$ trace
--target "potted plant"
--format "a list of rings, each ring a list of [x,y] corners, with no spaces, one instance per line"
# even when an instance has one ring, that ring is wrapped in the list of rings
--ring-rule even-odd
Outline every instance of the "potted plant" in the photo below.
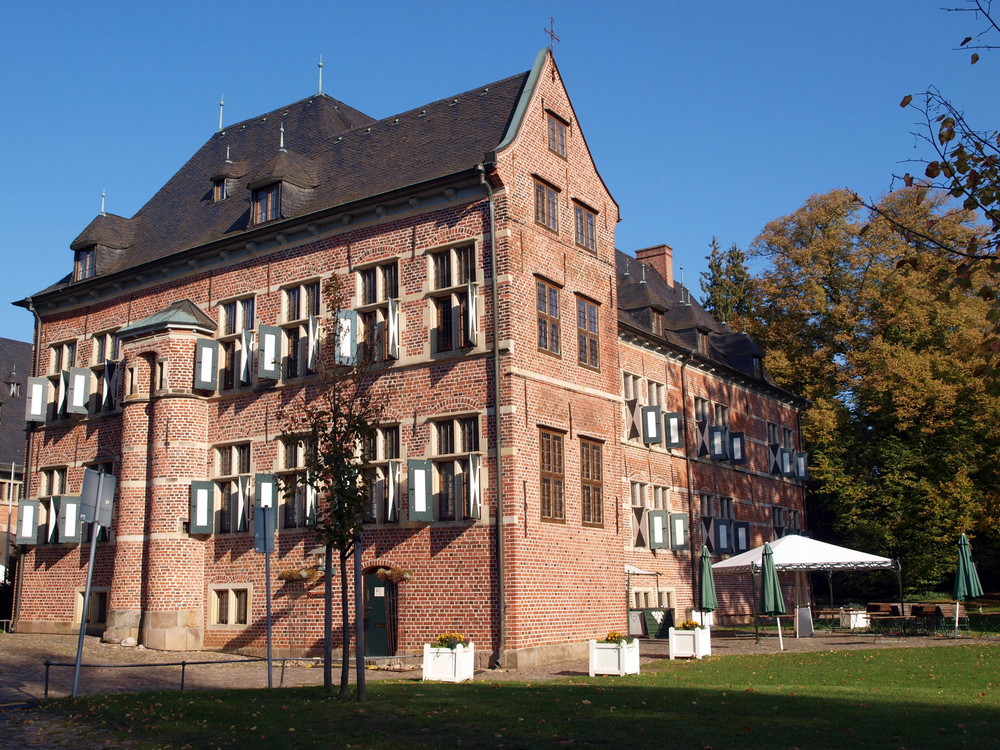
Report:
[[[424,645],[423,670],[422,679],[452,682],[460,682],[473,679],[474,671],[474,645],[468,638],[457,632],[447,632],[438,636],[433,643]]]
[[[591,677],[600,674],[619,675],[638,674],[640,670],[639,645],[636,639],[613,630],[602,641],[590,640],[589,645],[589,673]]]
[[[669,659],[680,657],[692,657],[698,659],[711,655],[711,641],[709,629],[692,620],[689,620],[669,629]]]

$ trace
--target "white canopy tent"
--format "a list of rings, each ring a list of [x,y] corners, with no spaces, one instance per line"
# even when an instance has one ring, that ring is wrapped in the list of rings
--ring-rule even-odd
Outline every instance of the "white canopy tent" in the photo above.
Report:
[[[796,571],[799,609],[809,603],[804,601],[806,572],[826,572],[830,581],[835,571],[888,569],[896,572],[899,595],[902,602],[902,590],[899,564],[892,559],[838,546],[799,535],[787,535],[770,543],[777,571]],[[755,577],[761,568],[763,550],[762,546],[713,564],[713,571],[717,574],[747,573]],[[811,635],[811,613],[808,627]],[[756,596],[753,606],[756,612]],[[831,606],[832,602],[832,586],[831,582]]]

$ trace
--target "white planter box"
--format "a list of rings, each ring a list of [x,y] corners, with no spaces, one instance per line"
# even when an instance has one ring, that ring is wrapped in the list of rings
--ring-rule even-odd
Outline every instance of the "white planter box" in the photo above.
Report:
[[[470,642],[468,646],[457,645],[454,649],[434,647],[429,644],[425,644],[424,649],[422,679],[427,680],[454,682],[460,682],[473,679],[474,673],[474,644]]]
[[[710,628],[714,627],[714,611],[705,612],[694,609],[687,610],[689,620],[696,622],[705,627]]]
[[[706,628],[697,628],[693,630],[678,630],[669,628],[669,659],[680,657],[692,657],[698,659],[711,655],[711,647],[710,630]]]
[[[589,643],[589,675],[594,676],[600,674],[615,675],[638,674],[640,670],[639,649],[639,641],[634,639],[629,643],[599,643],[592,639]]]

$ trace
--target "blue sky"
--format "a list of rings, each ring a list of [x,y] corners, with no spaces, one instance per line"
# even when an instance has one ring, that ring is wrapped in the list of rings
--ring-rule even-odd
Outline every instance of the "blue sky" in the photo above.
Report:
[[[191,1],[72,3],[38,0],[6,8],[0,50],[0,134],[9,186],[2,213],[0,301],[15,301],[46,287],[71,269],[70,243],[99,211],[103,189],[108,211],[130,217],[217,129],[219,95],[223,94],[226,123],[253,117],[316,92],[318,56],[323,55],[325,92],[375,117],[383,117],[526,70],[547,41],[542,29],[553,15],[560,40],[554,52],[598,167],[621,208],[617,246],[626,251],[666,241],[694,291],[711,236],[747,247],[767,222],[796,210],[809,195],[847,186],[871,198],[887,190],[892,174],[912,169],[901,162],[922,155],[913,136],[915,113],[898,108],[901,97],[935,84],[984,127],[1000,125],[996,62],[988,57],[973,68],[966,53],[951,51],[976,25],[970,15],[942,12],[940,0],[840,0],[834,3],[663,0],[659,2],[416,2],[391,0],[370,4],[305,0],[216,4]],[[31,340],[31,314],[0,303],[0,337]]]

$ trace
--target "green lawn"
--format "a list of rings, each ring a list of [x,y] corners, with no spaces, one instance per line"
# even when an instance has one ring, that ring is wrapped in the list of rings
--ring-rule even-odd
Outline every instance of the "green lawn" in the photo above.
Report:
[[[716,658],[697,662],[665,661],[637,676],[622,678],[574,678],[556,682],[439,684],[408,681],[370,683],[368,703],[328,700],[316,689],[123,694],[54,701],[47,708],[67,717],[85,747],[110,732],[145,748],[340,748],[483,747],[522,748],[574,746],[628,748],[642,747],[722,750],[726,748],[985,748],[1000,740],[1000,645],[984,643],[959,646]]]

